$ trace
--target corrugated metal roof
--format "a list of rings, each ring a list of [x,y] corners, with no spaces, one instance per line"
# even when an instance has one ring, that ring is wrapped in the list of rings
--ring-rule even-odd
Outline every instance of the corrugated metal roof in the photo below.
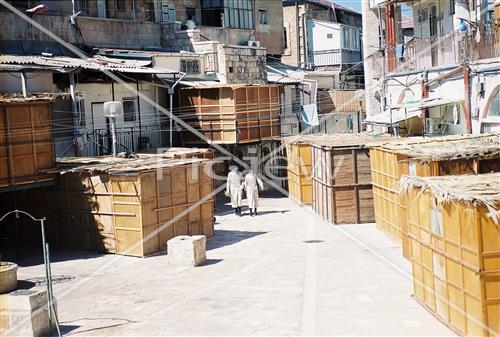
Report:
[[[243,87],[254,87],[271,86],[275,86],[277,85],[269,84],[261,84],[263,85],[257,84],[226,84],[214,81],[181,81],[180,84],[186,87],[189,87],[199,89],[208,88],[206,89],[213,88],[230,88],[235,89]]]
[[[279,74],[269,73],[268,71],[268,82],[270,83],[283,84],[297,84],[301,83],[301,80],[283,75]]]
[[[135,73],[154,74],[170,74],[179,73],[176,71],[162,68],[146,67],[152,63],[147,60],[132,60],[114,59],[101,56],[85,59],[60,56],[56,57],[46,56],[3,55],[0,55],[0,71],[17,71],[29,69],[54,71],[65,72],[81,69],[97,71],[109,71]]]

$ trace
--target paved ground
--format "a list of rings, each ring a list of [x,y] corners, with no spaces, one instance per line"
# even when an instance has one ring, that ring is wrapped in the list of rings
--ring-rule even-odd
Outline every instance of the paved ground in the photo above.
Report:
[[[216,238],[208,243],[207,265],[189,269],[170,266],[165,255],[144,259],[110,255],[99,255],[77,252],[54,254],[53,274],[56,278],[55,291],[59,304],[59,315],[65,332],[69,335],[85,336],[134,335],[425,335],[453,335],[449,330],[411,298],[412,289],[409,264],[400,256],[400,248],[376,230],[374,225],[331,226],[286,198],[267,198],[262,200],[260,216],[237,218],[224,204],[219,207],[216,228]],[[22,267],[18,274],[25,288],[43,274],[42,265]]]

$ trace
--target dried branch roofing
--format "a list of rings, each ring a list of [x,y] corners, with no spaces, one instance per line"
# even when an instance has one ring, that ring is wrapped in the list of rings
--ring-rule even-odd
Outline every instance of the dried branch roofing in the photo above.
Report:
[[[182,159],[176,159],[166,156],[154,154],[141,154],[132,158],[105,156],[107,157],[70,157],[58,158],[56,164],[56,171],[62,174],[69,173],[103,173],[114,174],[135,173],[155,170],[157,169],[202,163],[208,161],[205,159],[194,158]]]
[[[500,173],[487,173],[489,174],[473,175],[447,176],[425,177],[417,177],[403,176],[400,183],[401,191],[406,191],[412,188],[416,188],[429,193],[436,197],[438,203],[448,203],[458,201],[473,205],[483,205],[487,207],[495,222],[498,222],[500,215]]]
[[[29,93],[28,97],[24,97],[21,93],[0,93],[0,103],[15,103],[38,102],[50,102],[54,100],[59,97],[64,97],[70,95],[67,93]]]
[[[500,134],[484,134],[486,135],[468,136],[458,136],[442,137],[423,140],[418,140],[415,142],[410,141],[395,143],[384,144],[383,148],[395,153],[407,156],[412,159],[424,162],[465,159],[478,158],[500,158]]]
[[[311,144],[312,146],[323,147],[334,147],[357,146],[366,146],[366,147],[385,144],[393,138],[388,134],[360,133],[358,134],[345,134],[323,135],[306,135],[292,136],[284,138],[282,142],[286,145],[297,144]]]

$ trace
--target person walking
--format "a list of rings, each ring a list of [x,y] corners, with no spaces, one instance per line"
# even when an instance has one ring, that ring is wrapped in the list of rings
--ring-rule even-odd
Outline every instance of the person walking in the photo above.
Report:
[[[227,178],[226,189],[226,196],[230,197],[232,207],[235,211],[238,216],[242,216],[241,210],[242,204],[242,188],[241,175],[238,171],[238,167],[234,165],[230,167],[230,171]]]
[[[259,199],[259,186],[262,191],[263,189],[263,183],[261,179],[255,174],[253,170],[250,170],[245,176],[243,186],[246,192],[247,200],[250,211],[251,216],[257,215],[257,211]]]

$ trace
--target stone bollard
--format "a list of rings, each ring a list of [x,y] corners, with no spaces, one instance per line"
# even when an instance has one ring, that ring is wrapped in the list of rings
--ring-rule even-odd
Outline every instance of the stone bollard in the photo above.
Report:
[[[37,291],[33,290],[18,290],[8,294],[0,295],[0,331],[7,336],[23,336],[34,337],[50,335],[50,328],[48,318],[48,307],[47,305],[48,299],[46,290]],[[53,321],[53,329],[56,324]]]
[[[167,243],[168,251],[168,256],[171,261],[177,265],[196,267],[206,261],[206,237],[203,235],[185,236],[179,236],[169,240]]]
[[[17,271],[18,267],[16,264],[9,262],[0,262],[0,294],[9,293],[17,288]]]

